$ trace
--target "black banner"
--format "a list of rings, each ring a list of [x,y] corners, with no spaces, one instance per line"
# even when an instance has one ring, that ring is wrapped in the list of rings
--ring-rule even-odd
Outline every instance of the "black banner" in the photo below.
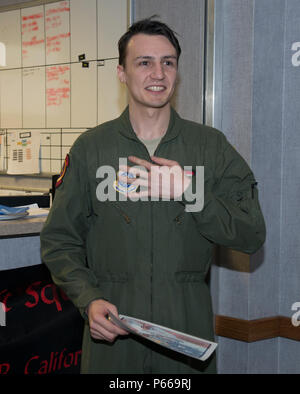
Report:
[[[0,305],[2,316],[5,311],[4,326],[0,326],[0,375],[8,375],[17,374],[22,375],[79,374],[80,370],[83,320],[78,311],[62,291],[53,282],[46,266],[42,264],[34,266],[4,271],[0,271]]]

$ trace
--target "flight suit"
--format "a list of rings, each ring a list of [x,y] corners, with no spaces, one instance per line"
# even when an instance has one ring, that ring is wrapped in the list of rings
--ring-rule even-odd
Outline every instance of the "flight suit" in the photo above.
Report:
[[[128,107],[121,116],[82,134],[76,141],[70,151],[56,193],[53,205],[41,234],[42,259],[49,269],[56,284],[62,288],[85,318],[82,358],[82,373],[215,373],[215,355],[205,362],[187,357],[134,335],[120,336],[112,343],[91,339],[85,309],[92,300],[103,298],[116,305],[119,313],[148,321],[209,340],[214,340],[213,319],[210,291],[205,279],[211,265],[214,243],[252,254],[261,247],[265,239],[265,225],[259,204],[256,181],[246,162],[228,142],[221,131],[183,119],[172,109],[168,128],[154,155],[175,161],[196,171],[198,166],[204,166],[204,208],[198,212],[187,212],[186,205],[192,203],[183,196],[182,201],[122,201],[120,193],[116,192],[116,201],[98,201],[97,192],[104,182],[112,183],[109,176],[105,177],[98,169],[109,165],[117,173],[120,159],[133,155],[151,161],[147,149],[137,137],[131,126]],[[190,187],[194,190],[196,178],[194,174]]]

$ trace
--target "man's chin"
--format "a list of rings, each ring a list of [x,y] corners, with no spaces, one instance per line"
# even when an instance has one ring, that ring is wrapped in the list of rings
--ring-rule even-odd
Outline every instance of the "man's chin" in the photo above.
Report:
[[[137,105],[137,107],[136,108],[141,107],[139,108],[145,107],[143,108],[156,109],[161,109],[169,105],[170,103],[170,99],[167,99],[163,100],[151,100],[137,101],[133,100],[131,103],[134,107]],[[130,104],[130,100],[129,103]]]
[[[150,108],[157,108],[157,109],[166,107],[167,106],[171,103],[170,102],[168,99],[167,101],[155,102],[147,103],[147,106]]]

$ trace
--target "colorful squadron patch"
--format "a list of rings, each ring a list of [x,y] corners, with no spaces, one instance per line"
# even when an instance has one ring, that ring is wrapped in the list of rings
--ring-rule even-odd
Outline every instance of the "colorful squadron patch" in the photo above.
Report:
[[[113,185],[114,189],[118,192],[125,195],[128,193],[136,191],[137,188],[138,187],[132,184],[123,182],[118,179],[113,183]],[[125,172],[121,172],[117,175],[125,176],[129,178],[134,179],[135,177],[133,174]]]
[[[67,154],[65,160],[60,174],[58,179],[57,180],[55,187],[57,188],[62,184],[64,176],[66,172],[70,162],[69,155],[70,154]]]

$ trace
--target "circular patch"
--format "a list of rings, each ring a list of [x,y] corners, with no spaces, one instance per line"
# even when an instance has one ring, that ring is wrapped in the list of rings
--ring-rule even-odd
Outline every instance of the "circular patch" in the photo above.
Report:
[[[113,185],[114,189],[120,193],[127,195],[127,193],[133,192],[137,190],[138,186],[128,183],[121,181],[119,179],[115,181],[114,181]],[[129,178],[134,179],[135,177],[133,174],[125,172],[119,172],[118,175],[125,176]]]

